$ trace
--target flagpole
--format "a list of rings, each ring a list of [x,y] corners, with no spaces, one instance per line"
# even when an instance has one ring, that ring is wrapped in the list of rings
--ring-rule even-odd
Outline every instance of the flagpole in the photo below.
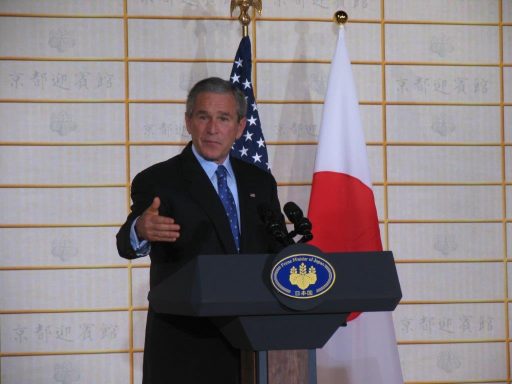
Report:
[[[251,17],[248,12],[251,6],[255,8],[261,16],[262,8],[262,0],[231,0],[230,8],[231,16],[233,15],[233,11],[238,7],[240,8],[240,14],[238,18],[242,25],[243,37],[249,36],[249,31],[248,27],[251,21]]]

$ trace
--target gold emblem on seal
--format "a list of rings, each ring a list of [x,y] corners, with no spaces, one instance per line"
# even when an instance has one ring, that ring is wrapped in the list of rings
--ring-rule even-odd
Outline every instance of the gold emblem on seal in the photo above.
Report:
[[[299,266],[299,272],[294,266],[290,270],[290,275],[289,280],[292,285],[298,286],[301,290],[305,290],[307,288],[311,285],[316,283],[317,279],[316,269],[312,265],[308,270],[305,264],[301,263]]]

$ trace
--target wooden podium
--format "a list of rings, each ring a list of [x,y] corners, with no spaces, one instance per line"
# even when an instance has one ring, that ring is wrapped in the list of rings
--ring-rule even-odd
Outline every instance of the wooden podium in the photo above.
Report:
[[[402,296],[392,252],[336,253],[324,254],[315,247],[304,244],[295,244],[284,249],[279,255],[265,254],[199,255],[150,291],[149,296],[150,305],[156,312],[210,318],[232,345],[242,351],[242,378],[244,384],[278,384],[316,383],[316,368],[314,364],[314,350],[323,346],[340,326],[345,325],[348,313],[355,312],[390,311],[395,309]],[[329,289],[314,298],[293,297],[282,294],[271,281],[274,266],[285,258],[303,254],[319,256],[331,266],[335,277]]]

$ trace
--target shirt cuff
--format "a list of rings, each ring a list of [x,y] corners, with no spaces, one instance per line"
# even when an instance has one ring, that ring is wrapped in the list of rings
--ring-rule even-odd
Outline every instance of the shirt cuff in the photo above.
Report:
[[[135,252],[137,257],[143,257],[149,255],[151,248],[150,242],[146,240],[139,240],[135,228],[136,222],[137,224],[138,216],[133,222],[130,229],[130,242],[132,247]]]

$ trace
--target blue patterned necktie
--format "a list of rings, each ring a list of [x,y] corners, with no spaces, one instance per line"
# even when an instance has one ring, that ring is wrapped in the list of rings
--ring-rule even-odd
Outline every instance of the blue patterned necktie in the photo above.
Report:
[[[238,251],[240,248],[240,233],[239,229],[237,211],[234,199],[232,194],[227,184],[227,169],[223,165],[219,165],[216,171],[217,180],[218,186],[218,193],[227,215],[230,225],[232,234]]]

